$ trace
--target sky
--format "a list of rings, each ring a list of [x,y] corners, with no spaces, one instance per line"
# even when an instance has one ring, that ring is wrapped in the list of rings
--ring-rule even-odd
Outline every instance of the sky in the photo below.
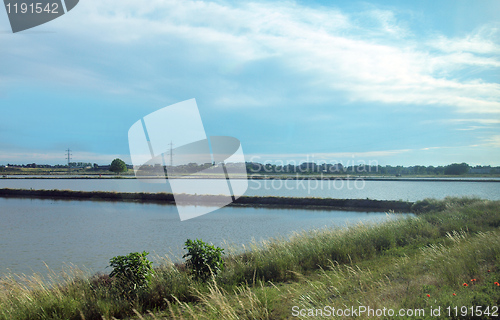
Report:
[[[127,133],[134,123],[154,111],[195,97],[207,136],[230,136],[239,139],[247,161],[285,163],[309,161],[337,163],[369,162],[384,165],[442,165],[465,162],[474,165],[500,165],[500,1],[495,0],[469,1],[216,1],[164,0],[138,1],[82,0],[74,9],[61,17],[40,26],[13,34],[5,10],[0,9],[0,163],[65,164],[65,149],[72,149],[72,161],[109,164],[116,156],[131,164]]]

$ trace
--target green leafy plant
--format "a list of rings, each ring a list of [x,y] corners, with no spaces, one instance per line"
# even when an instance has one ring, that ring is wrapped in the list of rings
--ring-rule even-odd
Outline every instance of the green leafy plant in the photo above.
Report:
[[[136,252],[131,253],[125,256],[117,256],[110,259],[110,265],[113,269],[109,276],[117,280],[118,285],[125,294],[134,294],[145,288],[149,287],[154,271],[152,266],[152,262],[147,259],[148,252],[144,251],[143,253]]]
[[[224,262],[222,258],[223,250],[222,248],[207,244],[199,239],[194,240],[188,239],[185,243],[185,248],[189,252],[182,257],[187,259],[187,266],[195,280],[206,281],[212,274],[215,276],[224,269]]]

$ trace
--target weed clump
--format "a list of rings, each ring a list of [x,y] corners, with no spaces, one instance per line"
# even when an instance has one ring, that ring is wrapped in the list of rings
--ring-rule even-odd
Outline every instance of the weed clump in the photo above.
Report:
[[[224,262],[222,258],[223,250],[222,248],[207,244],[199,239],[194,240],[188,239],[185,243],[185,248],[189,252],[182,257],[187,259],[186,264],[195,280],[205,281],[209,279],[212,275],[215,276],[224,269]]]

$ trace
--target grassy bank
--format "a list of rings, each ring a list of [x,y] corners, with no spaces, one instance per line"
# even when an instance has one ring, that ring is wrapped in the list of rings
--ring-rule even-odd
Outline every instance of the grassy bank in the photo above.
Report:
[[[68,169],[67,167],[55,168],[37,168],[15,167],[11,167],[5,168],[0,165],[0,175],[9,177],[12,176],[35,175],[45,175],[47,176],[56,175],[116,175],[116,173],[107,170],[101,169],[96,170],[92,169],[78,168],[72,168]],[[129,170],[126,172],[121,173],[121,175],[130,175],[134,176],[133,170]]]
[[[270,197],[242,196],[229,205],[232,206],[253,206],[309,208],[335,209],[352,210],[381,211],[409,212],[413,202],[363,199],[338,199],[316,198]],[[175,204],[175,200],[172,193],[145,193],[141,192],[137,193],[119,192],[91,191],[51,190],[39,190],[11,189],[5,188],[0,190],[0,197],[42,198],[74,200],[119,201],[133,201],[152,202],[168,204]],[[177,196],[182,198],[184,203],[189,203],[197,205],[206,205],[224,203],[228,199],[224,196],[202,195],[191,195],[183,194]]]
[[[419,310],[420,318],[430,318],[430,310],[440,307],[441,319],[461,318],[462,306],[471,315],[471,307],[482,306],[482,312],[489,306],[489,318],[500,301],[500,279],[500,202],[465,198],[448,198],[444,200],[427,200],[413,204],[416,217],[394,220],[381,224],[364,224],[345,229],[331,229],[315,230],[294,235],[289,239],[272,239],[254,246],[243,253],[225,255],[225,270],[206,284],[192,280],[183,265],[175,265],[167,261],[156,270],[150,288],[131,298],[124,298],[107,275],[86,276],[77,272],[59,279],[51,286],[39,278],[4,279],[0,286],[0,319],[108,319],[115,318],[152,319],[156,318],[187,319],[286,319],[297,313],[305,315],[298,318],[314,318],[307,315],[326,306],[344,309],[367,307],[374,309]],[[374,318],[367,314],[361,314],[359,318]]]
[[[499,182],[500,174],[480,175],[476,174],[456,175],[405,175],[401,177],[396,177],[391,175],[363,174],[358,175],[348,174],[341,175],[335,174],[318,174],[314,173],[308,174],[257,174],[242,175],[234,177],[232,179],[270,180],[309,181],[307,180],[328,182],[329,181],[380,181],[443,182]],[[13,172],[0,172],[0,178],[13,179],[137,179],[133,171],[117,174],[109,171],[99,172],[90,171],[54,172],[48,173],[32,171]],[[226,179],[225,174],[207,173],[179,173],[170,175],[171,179]],[[153,176],[148,179],[156,179],[164,177]],[[170,178],[165,176],[166,179]]]

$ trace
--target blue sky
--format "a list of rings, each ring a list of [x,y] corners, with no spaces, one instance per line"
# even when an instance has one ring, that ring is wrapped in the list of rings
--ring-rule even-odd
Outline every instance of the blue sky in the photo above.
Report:
[[[65,148],[73,149],[73,161],[107,164],[117,156],[130,163],[127,136],[129,127],[142,117],[163,107],[192,98],[196,99],[207,135],[225,135],[239,138],[248,161],[325,161],[330,162],[375,161],[382,165],[442,165],[454,162],[500,166],[500,1],[257,1],[136,1],[84,0],[64,16],[35,28],[12,34],[5,10],[0,12],[0,163],[35,163],[64,164]]]

